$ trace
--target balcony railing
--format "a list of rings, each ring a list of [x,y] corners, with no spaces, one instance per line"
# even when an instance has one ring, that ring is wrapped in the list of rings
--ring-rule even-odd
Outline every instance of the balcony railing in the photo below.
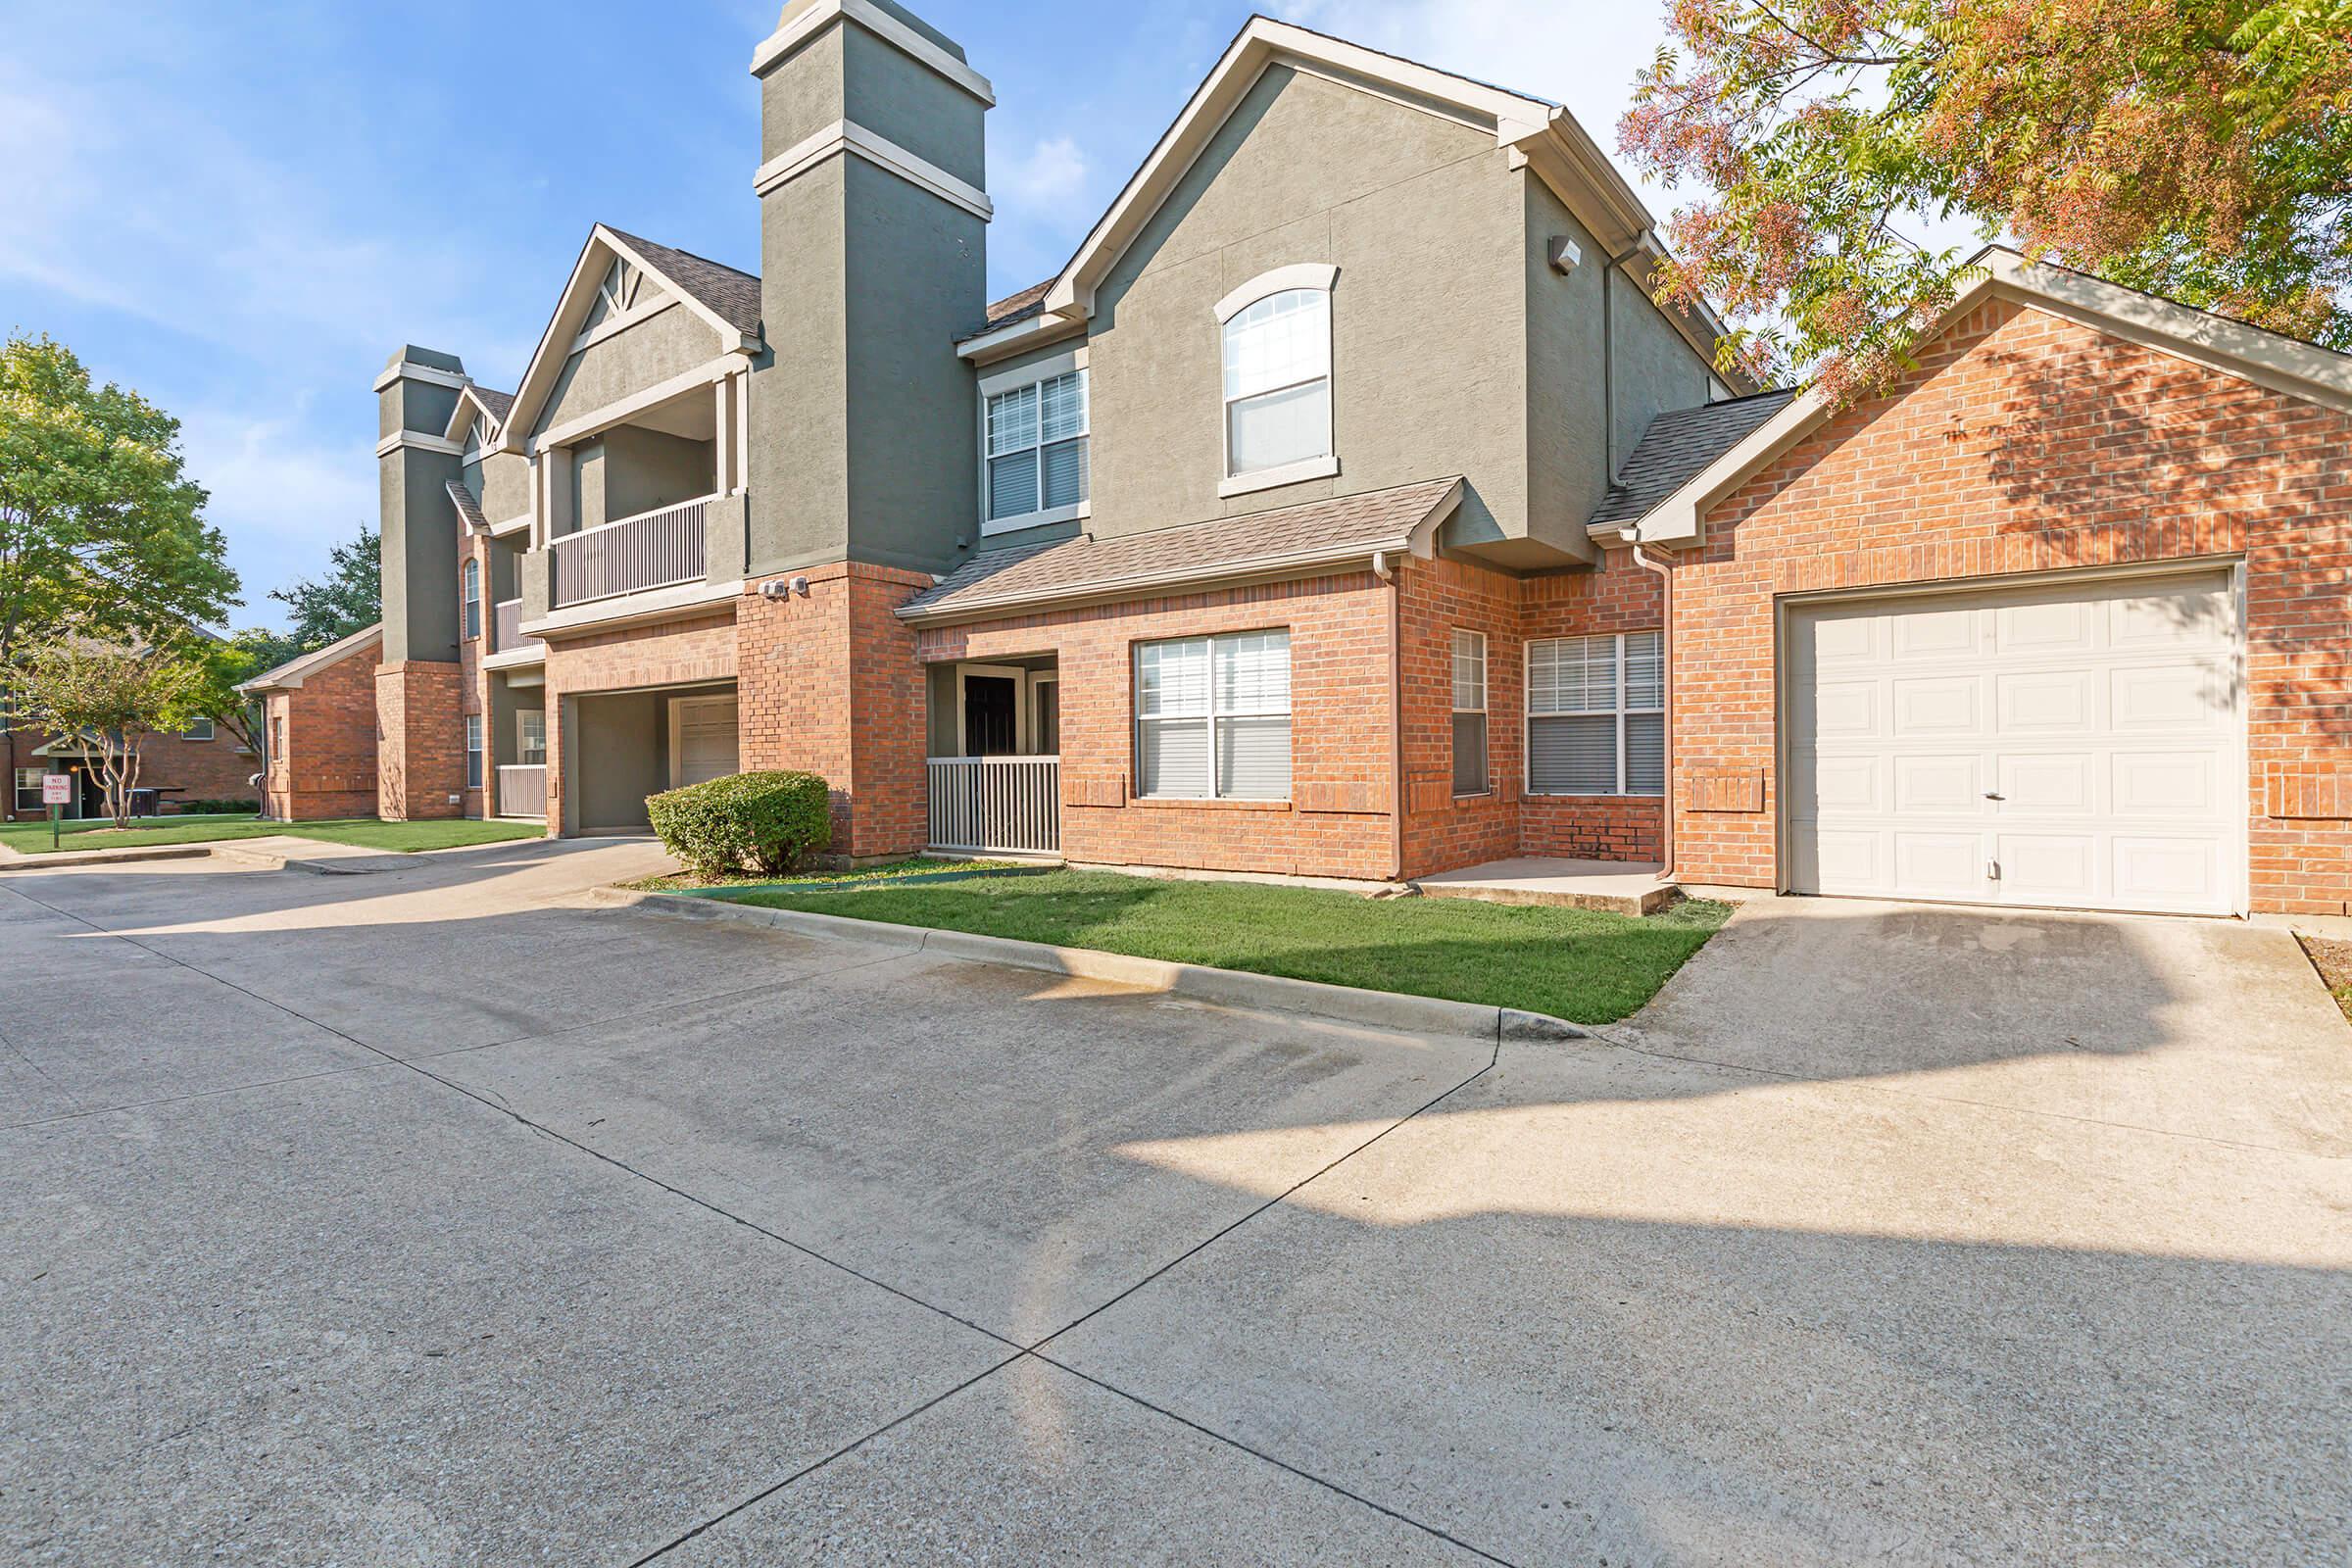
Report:
[[[496,808],[498,816],[533,819],[544,819],[547,810],[546,768],[544,764],[502,764],[497,767]]]
[[[557,538],[552,541],[552,608],[563,608],[593,600],[701,579],[706,574],[706,512],[711,497],[703,497]]]
[[[934,758],[928,760],[930,848],[970,853],[1059,854],[1058,757],[1005,756],[979,758]]]
[[[523,636],[520,631],[522,601],[518,598],[495,603],[493,607],[491,652],[504,653],[526,649],[543,650],[545,645],[539,638]]]

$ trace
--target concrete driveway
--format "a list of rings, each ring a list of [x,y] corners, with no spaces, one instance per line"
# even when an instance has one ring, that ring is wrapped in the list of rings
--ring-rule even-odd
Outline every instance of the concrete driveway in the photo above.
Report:
[[[0,876],[0,1557],[37,1563],[1456,1562],[2341,1562],[2352,1549],[2351,1036],[2279,934],[2215,925],[1775,902],[1749,907],[1615,1045],[1487,1047],[1228,1010],[891,950],[580,906],[582,889],[643,867],[644,845],[510,845],[334,877],[181,863]]]

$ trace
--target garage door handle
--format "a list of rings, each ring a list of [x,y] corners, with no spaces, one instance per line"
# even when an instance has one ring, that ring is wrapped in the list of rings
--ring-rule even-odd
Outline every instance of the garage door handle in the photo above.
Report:
[[[1985,792],[1984,798],[1989,801],[1999,802],[2006,798],[2001,794],[1994,792]]]

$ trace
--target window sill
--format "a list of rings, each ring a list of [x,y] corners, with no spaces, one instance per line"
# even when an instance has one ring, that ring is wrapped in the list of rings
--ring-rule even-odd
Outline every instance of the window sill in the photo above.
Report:
[[[1250,799],[1139,796],[1131,799],[1128,804],[1133,807],[1152,808],[1196,808],[1288,812],[1294,808],[1290,800],[1279,801]]]
[[[1229,498],[1313,479],[1338,475],[1340,465],[1336,455],[1327,455],[1280,466],[1229,477],[1219,482],[1218,493],[1220,498]]]
[[[1073,505],[1049,509],[1033,513],[985,520],[980,527],[980,533],[984,537],[1091,518],[1091,501],[1083,501]]]
[[[1580,801],[1610,802],[1615,801],[1663,802],[1663,793],[1601,792],[1543,792],[1531,788],[1523,792],[1523,799],[1544,801]]]
[[[1496,793],[1492,789],[1469,793],[1457,793],[1451,797],[1457,805],[1494,799]]]

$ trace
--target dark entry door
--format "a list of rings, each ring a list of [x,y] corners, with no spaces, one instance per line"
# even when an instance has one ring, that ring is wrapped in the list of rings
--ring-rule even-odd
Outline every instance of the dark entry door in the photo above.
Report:
[[[1016,753],[1017,683],[1013,678],[999,676],[965,675],[963,688],[964,749],[966,756],[999,756]]]

